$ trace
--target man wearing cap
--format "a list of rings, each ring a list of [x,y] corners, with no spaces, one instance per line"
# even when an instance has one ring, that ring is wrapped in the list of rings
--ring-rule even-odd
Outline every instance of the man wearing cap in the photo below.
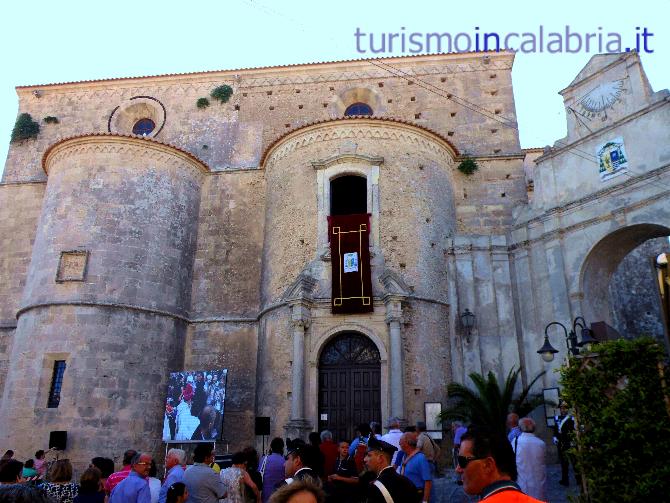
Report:
[[[393,455],[397,451],[396,447],[382,440],[371,438],[368,444],[368,449],[365,459],[366,466],[378,476],[367,488],[367,503],[411,503],[421,501],[414,485],[409,479],[397,473],[391,462]]]
[[[491,503],[541,503],[540,501],[523,493],[515,481],[517,474],[515,455],[507,438],[501,434],[496,434],[483,428],[471,427],[462,437],[457,462],[456,472],[462,476],[464,492],[471,496],[478,496],[482,502]]]

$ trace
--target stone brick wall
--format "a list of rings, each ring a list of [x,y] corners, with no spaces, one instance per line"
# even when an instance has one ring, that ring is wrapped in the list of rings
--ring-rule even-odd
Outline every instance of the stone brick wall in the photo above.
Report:
[[[259,323],[258,342],[258,353],[256,381],[256,411],[259,416],[271,416],[271,437],[277,436],[284,437],[284,426],[289,420],[291,402],[292,352],[292,337],[289,308],[285,307],[271,311],[261,318]]]
[[[42,203],[46,183],[30,183],[28,184],[0,185],[0,226],[2,237],[0,241],[0,304],[0,325],[16,325],[16,314],[25,285],[26,277]]]
[[[402,125],[372,121],[350,124],[346,121],[298,132],[273,150],[266,164],[267,195],[266,202],[266,246],[264,251],[263,302],[268,303],[275,299],[293,282],[304,267],[317,257],[317,200],[304,194],[314,194],[316,186],[316,172],[311,163],[325,159],[340,151],[346,143],[354,142],[357,155],[385,158],[379,173],[379,202],[380,250],[383,256],[380,266],[372,275],[378,275],[385,266],[399,274],[421,295],[435,296],[444,293],[444,282],[434,278],[442,270],[447,237],[454,233],[455,221],[452,191],[454,175],[449,151],[438,139]],[[328,292],[325,283],[320,290]]]
[[[90,458],[97,455],[119,459],[127,448],[147,450],[157,454],[161,452],[162,415],[167,379],[167,370],[181,368],[185,335],[184,323],[164,316],[112,308],[73,306],[54,306],[31,310],[20,317],[6,381],[5,394],[0,409],[0,441],[17,452],[17,459],[27,459],[38,449],[47,447],[50,430],[68,430],[68,454],[79,473],[86,468]],[[54,360],[66,360],[61,399],[58,408],[47,408]]]
[[[378,335],[378,345],[387,345],[384,307],[379,302],[371,316],[334,318],[325,307],[330,290],[329,263],[319,247],[318,175],[312,163],[352,149],[362,156],[385,158],[375,179],[379,222],[373,257],[375,295],[386,292],[378,276],[388,269],[406,282],[412,294],[435,301],[410,302],[406,339],[405,403],[410,420],[423,419],[423,401],[439,400],[452,373],[449,341],[441,335],[447,327],[449,289],[445,257],[453,235],[498,232],[510,222],[513,205],[526,199],[518,134],[495,119],[516,121],[511,79],[512,53],[435,55],[384,60],[410,75],[406,79],[365,61],[90,82],[19,88],[19,109],[39,121],[46,115],[57,116],[60,124],[43,125],[38,139],[11,144],[3,177],[5,183],[32,182],[36,184],[0,186],[0,229],[12,238],[0,244],[0,323],[22,310],[17,329],[0,327],[0,372],[7,374],[0,424],[23,458],[42,445],[50,429],[70,431],[69,456],[81,463],[94,454],[117,456],[129,446],[157,451],[167,370],[216,366],[230,369],[224,435],[235,449],[250,442],[254,415],[271,415],[273,434],[282,435],[290,410],[292,335],[287,306],[258,314],[281,297],[302,271],[309,270],[319,282],[314,292],[322,329],[368,323]],[[362,99],[372,106],[376,116],[398,121],[355,119],[306,128],[280,140],[272,151],[287,150],[262,164],[263,153],[287,132],[314,122],[341,118],[347,106]],[[54,359],[67,360],[62,403],[58,409],[45,409]],[[90,133],[130,134],[134,121],[147,115],[158,125],[147,140],[107,136],[60,140]],[[235,89],[230,102],[197,110],[196,101],[224,82]],[[469,179],[455,170],[457,152],[477,156],[481,170]],[[82,281],[56,281],[63,252],[75,252],[70,273],[83,275]],[[306,414],[314,414],[315,382],[309,377]],[[474,106],[490,111],[489,118],[472,110]],[[313,377],[315,361],[310,361],[307,375]],[[306,344],[313,343],[311,330],[306,331]],[[339,135],[319,136],[318,129]],[[56,143],[43,165],[43,155]],[[207,168],[187,154],[202,158]],[[388,397],[381,399],[386,414]]]
[[[256,317],[259,307],[261,264],[265,215],[264,206],[265,186],[264,171],[251,170],[217,174],[206,177],[203,184],[198,226],[198,234],[193,275],[191,317],[195,319],[214,317]]]
[[[142,140],[110,137],[98,137],[70,141],[52,155],[49,161],[49,180],[42,210],[40,225],[33,249],[33,258],[24,293],[24,304],[77,301],[127,304],[164,311],[184,316],[190,304],[191,281],[202,173],[192,161],[160,146]],[[55,282],[61,251],[81,250],[89,252],[85,281]]]
[[[405,312],[405,324],[403,328],[403,358],[405,385],[405,417],[410,424],[425,420],[424,402],[444,402],[447,384],[453,380],[449,340],[447,331],[449,307],[417,301],[411,301]]]
[[[662,253],[670,253],[670,245],[666,237],[647,240],[628,254],[619,265],[611,277],[609,288],[610,304],[612,311],[614,326],[623,337],[630,338],[638,337],[644,334],[663,341],[666,330],[661,305],[657,276],[657,271],[654,265],[656,257]]]
[[[9,366],[9,361],[16,324],[16,315],[25,283],[42,202],[45,187],[45,183],[0,185],[0,226],[2,237],[0,242],[0,396],[1,396]]]
[[[250,445],[254,436],[254,426],[257,372],[265,372],[266,369],[257,369],[257,323],[198,323],[190,326],[185,346],[184,369],[228,369],[223,426],[223,443],[229,444],[231,451],[234,452]]]
[[[30,113],[37,122],[47,115],[57,116],[60,124],[43,124],[38,138],[11,145],[3,177],[4,181],[46,178],[39,164],[44,151],[59,139],[89,132],[107,132],[110,127],[114,133],[129,134],[131,123],[120,119],[124,113],[131,116],[139,101],[154,113],[158,132],[155,138],[196,154],[214,170],[257,166],[263,150],[285,132],[308,123],[341,117],[346,107],[362,95],[368,96],[376,116],[403,119],[435,130],[451,140],[460,151],[475,155],[519,153],[518,135],[515,129],[503,126],[500,121],[516,122],[516,115],[512,91],[511,70],[514,54],[463,54],[423,56],[384,60],[389,67],[383,69],[364,61],[195,74],[27,87],[18,88],[20,112]],[[222,83],[233,86],[234,93],[230,101],[222,105],[213,100],[209,108],[200,111],[194,103]],[[393,76],[393,68],[412,76],[406,78]],[[485,114],[474,112],[472,108],[488,110]]]
[[[131,446],[158,452],[162,429],[162,413],[167,371],[183,368],[187,313],[189,309],[201,181],[206,168],[182,152],[146,140],[107,136],[71,139],[53,149],[45,163],[49,177],[11,353],[0,420],[3,439],[10,439],[23,457],[46,444],[49,431],[61,429],[69,432],[68,455],[81,464],[92,455],[117,455]],[[57,281],[63,251],[83,252],[88,256],[85,270],[68,272],[82,275],[82,281]],[[54,361],[62,358],[67,364],[62,393],[63,401],[56,410],[46,408]]]

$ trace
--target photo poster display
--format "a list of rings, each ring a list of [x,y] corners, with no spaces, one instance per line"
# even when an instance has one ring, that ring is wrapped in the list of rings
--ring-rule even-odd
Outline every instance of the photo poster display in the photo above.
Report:
[[[554,416],[559,414],[559,410],[558,406],[560,401],[559,388],[557,387],[550,388],[543,388],[543,394],[545,413],[546,423],[549,428],[553,427],[555,423]]]
[[[227,369],[204,370],[173,372],[169,374],[165,404],[162,440],[167,443],[177,443],[215,441],[221,438],[224,413],[224,407],[226,391]]]
[[[442,404],[439,402],[425,402],[424,405],[426,429],[432,439],[442,440],[442,424],[438,416],[442,411]]]

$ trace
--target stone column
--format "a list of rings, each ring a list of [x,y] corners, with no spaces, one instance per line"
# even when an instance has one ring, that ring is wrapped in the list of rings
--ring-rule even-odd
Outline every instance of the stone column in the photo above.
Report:
[[[292,393],[291,420],[304,419],[304,377],[305,373],[304,364],[304,332],[308,327],[308,321],[303,319],[292,320],[293,330],[293,349],[292,382]]]
[[[291,309],[291,323],[293,331],[293,352],[292,371],[291,416],[287,425],[285,426],[286,434],[289,438],[301,438],[305,439],[312,428],[310,423],[305,417],[304,405],[305,375],[305,332],[309,327],[311,318],[309,307],[301,302],[290,305]]]
[[[404,386],[402,356],[402,348],[401,327],[402,317],[401,298],[396,296],[389,296],[385,299],[386,309],[386,316],[385,320],[389,326],[390,382],[390,416],[404,419]]]

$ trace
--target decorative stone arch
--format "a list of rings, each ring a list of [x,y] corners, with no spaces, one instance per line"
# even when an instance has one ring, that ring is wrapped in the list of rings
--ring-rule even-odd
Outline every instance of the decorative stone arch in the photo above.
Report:
[[[603,236],[587,253],[580,269],[579,282],[582,299],[582,311],[587,322],[604,321],[611,325],[612,319],[609,303],[608,287],[612,275],[626,255],[638,246],[647,240],[670,235],[670,227],[654,223],[639,223],[617,229]]]
[[[136,122],[142,119],[150,119],[155,124],[155,128],[145,137],[150,138],[154,138],[160,133],[164,126],[166,121],[166,107],[157,99],[150,96],[134,96],[120,103],[111,113],[108,119],[108,132],[123,135],[133,135],[133,127]]]
[[[324,348],[337,336],[345,332],[357,332],[369,338],[378,349],[380,356],[380,369],[381,405],[382,421],[385,422],[389,414],[389,352],[387,348],[387,337],[368,327],[355,323],[343,323],[331,327],[321,332],[317,332],[315,324],[310,327],[311,334],[306,357],[307,363],[306,382],[307,386],[306,395],[307,400],[306,407],[306,417],[314,425],[319,425],[318,416],[318,367],[321,354]]]
[[[309,352],[307,356],[308,364],[318,366],[319,359],[323,350],[331,340],[340,334],[346,332],[358,332],[372,340],[379,351],[382,364],[388,361],[388,352],[386,348],[386,340],[378,335],[374,330],[359,324],[353,323],[344,323],[330,328],[319,335],[313,333],[313,338],[310,342]]]

